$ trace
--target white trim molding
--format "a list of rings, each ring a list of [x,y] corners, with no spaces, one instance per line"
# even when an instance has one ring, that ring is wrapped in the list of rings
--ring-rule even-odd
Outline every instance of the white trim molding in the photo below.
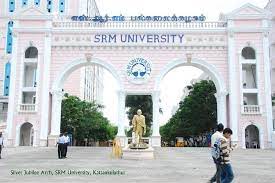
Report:
[[[39,79],[44,83],[38,85],[42,86],[42,88],[37,89],[41,91],[42,91],[41,111],[41,116],[40,120],[41,124],[40,135],[40,141],[41,139],[43,143],[47,140],[48,131],[49,125],[48,127],[49,121],[49,107],[50,83],[49,78],[50,72],[51,52],[51,34],[46,34],[46,35],[44,39],[44,48],[43,67],[43,80]],[[41,146],[46,146],[47,144],[42,144],[40,143]]]
[[[264,61],[263,59],[264,67],[264,72],[265,98],[266,117],[267,127],[267,133],[268,147],[271,147],[272,141],[273,124],[272,108],[271,82],[271,65],[269,55],[270,57],[269,48],[269,40],[268,35],[267,33],[263,33],[263,43],[262,41],[263,47],[263,55]],[[266,19],[265,21],[267,21]]]
[[[236,74],[237,60],[235,46],[234,36],[234,32],[229,31],[231,32],[228,32],[228,71],[229,75],[228,79],[229,87],[229,111],[230,121],[229,125],[233,132],[232,139],[233,142],[238,142],[238,119],[239,121],[238,114],[238,108],[240,108],[239,102],[237,101],[238,95],[238,88],[237,84],[239,79],[238,74]],[[230,25],[229,27],[230,29],[233,25],[234,27],[234,22],[230,19],[228,24]]]

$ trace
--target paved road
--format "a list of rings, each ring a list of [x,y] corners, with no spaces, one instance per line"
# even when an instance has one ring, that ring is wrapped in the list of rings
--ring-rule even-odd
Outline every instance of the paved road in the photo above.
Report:
[[[134,182],[151,183],[155,182],[162,183],[171,183],[175,182],[188,183],[204,183],[212,176],[215,170],[210,156],[209,149],[205,148],[155,148],[155,160],[144,160],[140,161],[134,160],[112,159],[110,156],[111,148],[79,148],[69,148],[69,154],[67,159],[58,160],[55,148],[13,148],[4,150],[4,159],[0,160],[0,183],[16,182],[29,183],[55,183],[64,182],[68,183],[83,182],[89,182],[93,183],[100,182],[117,182],[121,183],[125,182],[134,183]],[[233,154],[232,160],[235,176],[234,182],[239,183],[275,183],[275,151],[269,150],[236,150]],[[121,175],[98,175],[99,171],[105,172],[108,171],[120,171]],[[79,173],[81,170],[80,175],[68,175],[70,170]],[[31,171],[31,175],[25,175],[25,170]],[[66,175],[62,174],[64,170]],[[14,175],[10,175],[13,171]]]

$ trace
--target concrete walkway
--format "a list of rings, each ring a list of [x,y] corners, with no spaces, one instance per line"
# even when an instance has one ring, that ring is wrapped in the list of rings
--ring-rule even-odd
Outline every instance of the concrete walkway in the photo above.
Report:
[[[10,148],[4,149],[3,157],[0,161],[0,183],[16,182],[29,183],[46,183],[53,182],[57,183],[64,182],[68,183],[81,182],[89,182],[93,183],[98,182],[117,182],[121,183],[125,182],[132,183],[132,182],[151,183],[155,182],[162,183],[171,183],[175,182],[188,183],[205,183],[213,175],[215,170],[214,165],[210,157],[210,153],[208,148],[155,148],[155,160],[146,160],[140,161],[134,160],[112,159],[110,156],[111,148],[89,147],[91,148],[77,147],[69,148],[68,158],[59,160],[57,156],[56,148],[24,148]],[[232,165],[234,169],[235,177],[234,182],[247,183],[271,183],[275,182],[275,151],[271,150],[236,150],[232,155]],[[101,175],[104,173],[120,173],[120,175]]]

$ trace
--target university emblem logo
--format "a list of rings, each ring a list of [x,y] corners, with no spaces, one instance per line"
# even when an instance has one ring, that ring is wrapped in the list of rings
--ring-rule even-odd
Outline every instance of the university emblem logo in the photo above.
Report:
[[[127,68],[127,76],[130,82],[137,84],[141,84],[147,81],[150,76],[151,72],[151,63],[148,61],[142,58],[135,58],[128,63]]]

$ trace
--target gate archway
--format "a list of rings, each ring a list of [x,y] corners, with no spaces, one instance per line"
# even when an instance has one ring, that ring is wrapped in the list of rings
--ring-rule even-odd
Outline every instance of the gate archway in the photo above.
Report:
[[[95,58],[87,58],[86,60],[84,59],[79,59],[68,64],[63,68],[61,69],[60,73],[56,79],[54,81],[52,87],[52,108],[51,127],[50,136],[57,136],[60,134],[61,112],[61,105],[63,94],[64,94],[62,90],[64,83],[71,73],[76,70],[82,67],[92,65],[98,65],[109,71],[113,76],[116,80],[118,84],[118,97],[124,96],[124,88],[123,83],[118,73],[117,73],[115,68],[110,64],[102,60]],[[125,136],[124,131],[123,118],[122,120],[121,116],[124,116],[119,114],[117,119],[118,123],[118,135],[123,136]],[[124,112],[125,104],[124,105],[122,104],[126,101],[119,99],[118,105],[119,109],[118,110],[120,114],[120,112]]]
[[[183,59],[177,59],[167,64],[161,72],[156,79],[155,86],[155,90],[158,91],[160,90],[160,85],[162,80],[166,75],[169,72],[175,68],[182,66],[192,66],[202,70],[203,71],[209,76],[214,83],[216,87],[217,93],[216,91],[217,107],[217,117],[218,123],[222,123],[225,127],[229,125],[227,125],[226,106],[226,98],[227,92],[224,80],[222,76],[219,72],[216,67],[203,60],[193,59],[190,62]]]

